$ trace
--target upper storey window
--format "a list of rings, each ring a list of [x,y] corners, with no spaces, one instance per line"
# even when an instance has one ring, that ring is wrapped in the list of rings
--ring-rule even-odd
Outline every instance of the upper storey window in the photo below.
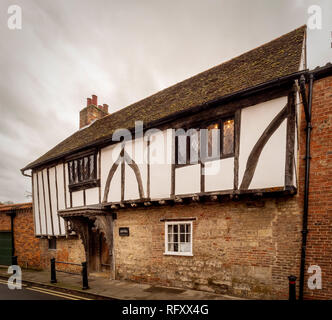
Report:
[[[97,174],[96,155],[95,153],[90,154],[92,153],[79,157],[73,159],[68,161],[69,188],[71,192],[72,191],[89,188],[93,187],[98,186]]]
[[[203,162],[223,158],[234,156],[234,118],[227,118],[216,121],[207,123],[198,128],[185,131],[181,133],[176,132],[175,143],[175,161],[176,165],[185,165],[198,163],[199,161]]]

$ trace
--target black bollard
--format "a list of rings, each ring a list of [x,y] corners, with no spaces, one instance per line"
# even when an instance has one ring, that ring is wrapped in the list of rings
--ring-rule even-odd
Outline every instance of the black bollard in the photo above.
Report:
[[[56,276],[55,260],[55,258],[53,258],[50,260],[51,264],[51,283],[57,283]]]
[[[81,289],[85,290],[89,289],[88,282],[87,266],[87,262],[82,262],[82,274],[83,288]]]
[[[296,299],[296,281],[297,277],[292,275],[288,277],[289,281],[289,301],[295,301]]]
[[[18,265],[17,258],[17,256],[12,256],[12,265]]]

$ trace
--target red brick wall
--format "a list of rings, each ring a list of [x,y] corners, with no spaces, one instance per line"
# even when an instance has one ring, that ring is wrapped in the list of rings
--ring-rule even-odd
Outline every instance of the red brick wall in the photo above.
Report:
[[[39,239],[35,237],[34,232],[34,223],[33,219],[32,208],[30,208],[21,210],[17,210],[15,219],[14,220],[14,234],[15,250],[15,254],[18,258],[18,263],[22,266],[26,266],[26,263],[29,268],[35,268],[39,269],[41,267],[40,262],[40,254]]]
[[[6,215],[6,213],[4,212],[0,212],[0,231],[10,231],[11,229],[11,225],[10,216]]]
[[[332,299],[332,76],[314,82],[313,93],[312,118],[311,155],[310,184],[309,195],[308,232],[305,283],[305,298],[314,299]],[[322,290],[309,290],[307,284],[308,275],[307,270],[310,265],[319,265],[322,271]],[[301,186],[304,182],[304,167],[301,168]],[[305,126],[304,118],[302,120],[302,131]],[[303,134],[302,145],[304,142],[304,138],[305,134]],[[304,157],[304,149],[301,156]],[[303,165],[305,161],[301,159]]]
[[[14,220],[14,234],[15,254],[18,258],[18,264],[24,267],[35,268],[39,269],[41,267],[40,260],[40,256],[39,239],[36,238],[34,234],[34,224],[31,204],[14,205],[6,205],[6,207],[2,207],[0,211],[0,231],[11,231],[11,217],[6,214],[13,209],[16,213]]]

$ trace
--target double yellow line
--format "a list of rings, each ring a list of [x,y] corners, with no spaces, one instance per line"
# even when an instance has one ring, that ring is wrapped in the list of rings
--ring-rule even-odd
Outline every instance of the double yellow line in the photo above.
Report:
[[[88,298],[87,298],[71,294],[61,292],[49,289],[34,286],[28,287],[26,285],[22,283],[22,287],[25,287],[25,289],[33,291],[51,295],[63,298],[70,300],[93,300]],[[7,285],[8,285],[8,282],[4,280],[0,279],[0,283]]]
[[[33,287],[28,287],[25,289],[38,292],[51,295],[60,297],[71,300],[93,300],[91,299],[79,296],[61,292],[49,289],[32,286]]]

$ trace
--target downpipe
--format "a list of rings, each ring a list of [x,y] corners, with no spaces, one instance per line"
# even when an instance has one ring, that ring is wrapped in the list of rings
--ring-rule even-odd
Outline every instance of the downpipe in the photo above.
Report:
[[[299,300],[303,300],[304,288],[305,265],[306,253],[307,238],[308,230],[308,217],[309,195],[309,189],[310,167],[310,161],[311,157],[310,152],[310,145],[311,133],[312,129],[311,122],[312,98],[314,77],[311,72],[309,75],[309,82],[308,101],[305,93],[305,81],[304,77],[301,77],[300,82],[300,90],[301,94],[306,117],[306,141],[305,164],[305,175],[304,198],[303,218],[302,223],[302,234],[301,257],[300,273],[299,294]]]

